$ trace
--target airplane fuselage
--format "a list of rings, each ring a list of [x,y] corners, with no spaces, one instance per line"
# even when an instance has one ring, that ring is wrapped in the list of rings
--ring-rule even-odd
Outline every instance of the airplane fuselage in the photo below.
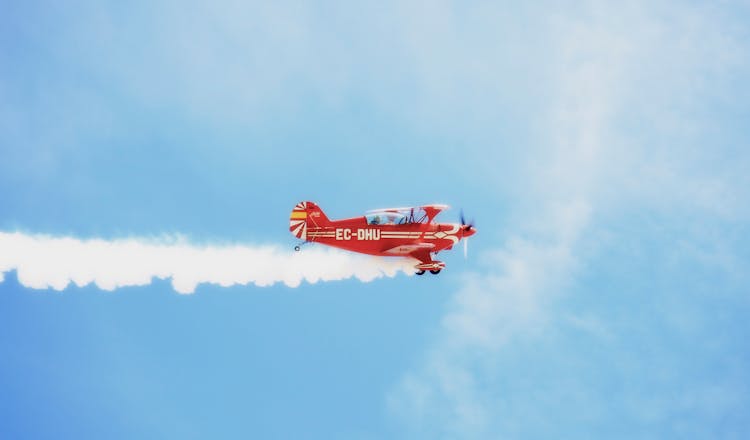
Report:
[[[411,257],[418,261],[415,267],[420,275],[429,269],[432,273],[437,273],[445,267],[444,263],[432,259],[432,255],[444,250],[450,249],[461,240],[474,234],[475,230],[472,224],[436,223],[432,220],[443,209],[448,207],[444,205],[426,205],[419,208],[423,214],[415,215],[416,208],[397,208],[373,211],[368,215],[338,220],[330,220],[314,202],[301,202],[295,206],[290,216],[289,230],[296,237],[308,243],[318,243],[350,251],[377,256],[394,256]],[[295,249],[300,250],[299,244]]]
[[[406,252],[400,253],[393,249],[397,246],[418,243],[428,244],[431,252],[436,253],[443,250],[451,249],[461,238],[460,225],[444,223],[392,225],[368,225],[363,217],[331,221],[327,226],[317,227],[307,227],[307,240],[347,250],[373,255],[398,255],[407,254]]]

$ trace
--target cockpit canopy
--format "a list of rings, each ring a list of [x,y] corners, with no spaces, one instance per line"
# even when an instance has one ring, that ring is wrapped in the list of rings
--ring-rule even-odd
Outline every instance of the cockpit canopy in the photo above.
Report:
[[[416,223],[425,223],[428,219],[427,215],[424,209],[418,208],[408,208],[401,210],[393,210],[375,211],[368,213],[365,217],[368,225],[402,225]]]
[[[401,225],[407,223],[407,217],[401,213],[387,212],[380,212],[378,213],[372,213],[365,216],[368,225]]]

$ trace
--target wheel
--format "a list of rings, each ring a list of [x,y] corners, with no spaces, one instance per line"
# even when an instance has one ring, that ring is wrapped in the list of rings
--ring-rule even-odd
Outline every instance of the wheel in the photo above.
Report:
[[[429,271],[431,272],[431,273],[436,275],[440,273],[441,271],[441,269],[434,269]]]
[[[297,244],[294,248],[294,250],[298,252],[299,250],[300,252],[300,246],[298,245]]]
[[[420,270],[416,272],[416,275],[423,275],[425,272],[425,270]]]

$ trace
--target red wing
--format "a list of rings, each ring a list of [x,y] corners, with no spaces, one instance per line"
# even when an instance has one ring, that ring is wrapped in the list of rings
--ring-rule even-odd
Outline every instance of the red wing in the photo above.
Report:
[[[428,223],[432,223],[435,217],[443,210],[448,209],[448,205],[437,204],[432,205],[425,205],[421,207],[427,215],[428,219]]]
[[[414,255],[417,253],[421,254],[423,252],[429,257],[430,252],[435,248],[434,244],[428,243],[413,243],[409,244],[399,245],[389,249],[383,251],[384,254],[391,255],[401,255],[406,256],[408,255],[420,259]]]
[[[414,258],[418,260],[422,263],[432,263],[433,261],[430,254],[430,250],[428,249],[419,249],[410,253],[409,255]]]
[[[432,260],[431,255],[434,245],[427,243],[414,243],[412,244],[400,245],[385,251],[386,254],[393,255],[398,255],[409,256],[421,262],[414,267],[422,271],[418,274],[424,273],[424,270],[441,270],[445,265],[443,262]]]

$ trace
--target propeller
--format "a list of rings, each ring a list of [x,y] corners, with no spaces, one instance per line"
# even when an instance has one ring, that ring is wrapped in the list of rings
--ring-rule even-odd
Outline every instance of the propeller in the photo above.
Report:
[[[474,219],[467,223],[462,209],[460,212],[460,221],[462,226],[462,230],[468,231],[474,228]]]
[[[461,208],[460,215],[461,229],[464,231],[471,231],[474,227],[474,220],[467,223],[462,209]],[[464,242],[464,258],[467,259],[468,255],[468,237],[463,238]]]

